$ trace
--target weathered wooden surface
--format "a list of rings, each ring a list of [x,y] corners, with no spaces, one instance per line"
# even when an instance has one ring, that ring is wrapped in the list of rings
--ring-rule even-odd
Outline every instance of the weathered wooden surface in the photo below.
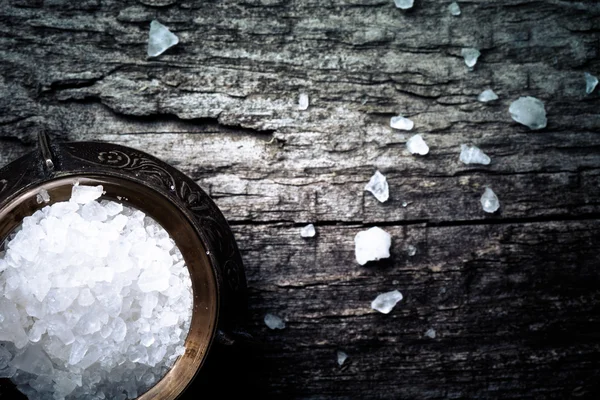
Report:
[[[31,150],[36,133],[43,129],[57,140],[104,140],[143,149],[181,168],[210,193],[231,222],[245,260],[250,288],[250,332],[260,342],[214,376],[229,391],[273,397],[298,398],[428,399],[445,398],[597,398],[600,393],[600,256],[600,121],[598,91],[585,97],[584,70],[600,76],[600,6],[594,1],[479,0],[461,3],[462,16],[451,17],[445,1],[421,0],[407,13],[394,8],[392,0],[301,1],[249,0],[239,2],[166,0],[167,7],[152,7],[158,1],[1,0],[0,6],[0,165]],[[380,225],[394,236],[392,259],[362,268],[354,262],[353,237],[362,227]],[[545,101],[549,116],[548,128],[534,132],[512,122],[507,111],[511,100],[530,94]],[[401,113],[412,118],[432,149],[426,157],[413,157],[405,151],[405,135],[388,127],[389,117]],[[148,23],[155,17],[179,35],[181,43],[156,59],[145,59]],[[398,288],[406,297],[387,317],[370,311],[369,303],[379,292]],[[494,160],[489,167],[466,166],[457,161],[461,142],[478,144]],[[382,205],[362,189],[376,168],[388,176],[391,200]],[[503,206],[497,216],[484,215],[478,203],[485,184],[493,186]],[[283,315],[289,327],[282,331],[268,331],[261,320],[266,311]],[[459,49],[474,46],[483,51],[474,72],[466,70]],[[499,94],[500,101],[481,105],[475,96],[489,86]],[[317,224],[317,238],[301,239],[297,230],[306,221]],[[299,92],[309,93],[312,105],[306,112],[296,109]],[[341,369],[335,362],[337,348],[351,356]],[[408,258],[404,247],[415,244],[418,254]],[[431,326],[438,332],[435,340],[422,336]]]

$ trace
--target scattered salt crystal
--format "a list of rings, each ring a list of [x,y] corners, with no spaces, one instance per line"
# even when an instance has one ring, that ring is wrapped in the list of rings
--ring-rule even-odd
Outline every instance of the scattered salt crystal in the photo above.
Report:
[[[46,203],[50,202],[50,198],[49,194],[46,189],[41,189],[37,195],[36,198],[37,203],[39,204]]]
[[[371,304],[371,308],[381,313],[386,314],[390,313],[391,311],[399,301],[403,299],[402,294],[397,290],[387,292],[379,295],[373,300]]]
[[[396,7],[404,10],[412,8],[414,4],[414,0],[394,0]]]
[[[416,247],[412,245],[408,245],[407,248],[407,254],[411,257],[417,254],[417,249]]]
[[[510,104],[509,111],[513,120],[528,127],[533,130],[536,130],[545,128],[547,124],[546,111],[543,102],[536,98],[527,96],[528,97],[521,97]]]
[[[372,193],[375,197],[375,198],[381,202],[387,201],[389,197],[389,189],[387,181],[385,176],[378,171],[376,171],[364,188],[364,190]]]
[[[391,246],[391,235],[380,228],[374,227],[367,230],[358,232],[354,238],[355,246],[355,254],[357,262],[361,265],[365,265],[368,261],[376,261],[385,258],[389,258],[390,254],[389,250]]]
[[[461,54],[468,68],[473,68],[476,64],[478,59],[481,54],[479,50],[475,48],[464,48],[461,50]]]
[[[308,94],[304,93],[301,93],[299,96],[299,103],[298,108],[303,111],[308,109],[309,105],[309,98]]]
[[[86,186],[77,184],[73,186],[71,196],[71,202],[79,204],[86,204],[91,202],[101,197],[104,190],[102,186]],[[53,207],[54,210],[57,207]]]
[[[435,339],[436,335],[436,333],[435,329],[431,328],[425,332],[425,336],[431,338],[431,339]]]
[[[496,100],[499,98],[495,92],[491,89],[486,89],[478,95],[478,101],[483,102],[488,102]]]
[[[396,129],[409,131],[413,129],[415,123],[411,120],[402,116],[395,116],[390,118],[390,127]]]
[[[314,237],[316,235],[316,231],[314,226],[313,224],[309,224],[301,228],[300,232],[300,236],[306,238],[310,237]]]
[[[342,366],[348,357],[348,355],[344,352],[340,350],[338,351],[337,352],[337,362],[339,366]]]
[[[171,47],[177,44],[179,41],[178,37],[169,30],[166,26],[155,20],[152,20],[150,26],[149,39],[147,53],[149,57],[157,57]]]
[[[425,142],[420,134],[417,134],[408,139],[407,143],[406,143],[408,151],[412,154],[426,155],[429,151],[429,147]]]
[[[486,188],[480,200],[483,210],[488,213],[494,213],[499,209],[500,205],[499,200],[495,193],[493,192],[491,188]]]
[[[591,73],[586,72],[584,75],[586,83],[586,94],[591,94],[595,89],[599,81],[597,77],[590,74]]]
[[[448,9],[452,16],[460,16],[461,14],[461,10],[459,4],[456,2],[454,2],[449,5]]]
[[[264,322],[268,328],[273,330],[278,329],[284,329],[286,325],[284,321],[279,317],[273,314],[267,313],[264,317]]]
[[[482,150],[475,146],[470,146],[463,144],[461,146],[460,161],[466,164],[478,164],[489,165],[491,161],[490,157],[485,154]]]

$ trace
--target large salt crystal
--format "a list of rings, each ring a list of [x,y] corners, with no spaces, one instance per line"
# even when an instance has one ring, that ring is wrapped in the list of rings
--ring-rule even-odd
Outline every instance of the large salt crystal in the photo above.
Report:
[[[373,300],[371,304],[371,308],[381,313],[386,314],[390,313],[397,303],[403,299],[402,294],[397,290],[387,292],[379,295]]]
[[[414,122],[411,120],[402,116],[395,116],[390,118],[390,127],[395,129],[404,130],[408,130],[406,131],[412,130],[414,126]]]
[[[380,228],[374,227],[367,230],[363,231],[357,233],[354,239],[355,245],[355,256],[357,261],[360,265],[364,265],[370,261],[376,261],[385,258],[389,258],[390,254],[389,250],[391,246],[391,235]]]
[[[488,102],[496,100],[499,98],[495,92],[491,89],[486,89],[478,95],[478,101],[483,102]]]
[[[302,111],[307,110],[309,106],[309,98],[308,94],[304,93],[301,93],[299,96],[299,100],[298,109]]]
[[[414,4],[414,0],[394,0],[394,2],[396,7],[404,10],[412,8]]]
[[[49,203],[50,201],[50,197],[48,191],[42,188],[36,196],[36,200],[38,204],[45,203]]]
[[[20,370],[36,375],[53,375],[54,369],[52,362],[48,357],[41,346],[37,345],[29,345],[24,352],[16,356],[11,362],[12,366]]]
[[[471,146],[463,144],[461,146],[460,161],[466,164],[478,164],[489,165],[491,161],[490,157],[485,154],[482,150],[475,146]]]
[[[417,134],[408,139],[407,143],[406,143],[408,151],[412,154],[426,155],[429,151],[429,148],[420,134]]]
[[[521,97],[510,104],[509,111],[513,120],[528,127],[533,130],[543,129],[547,126],[546,109],[545,111],[544,103],[538,99],[533,97],[528,96],[526,97]]]
[[[86,204],[91,202],[101,197],[104,190],[102,186],[87,186],[77,184],[73,186],[71,196],[71,202],[79,204]],[[60,206],[54,205],[51,210],[62,207]],[[74,210],[73,208],[70,208],[69,211]],[[66,206],[67,202],[62,204]]]
[[[270,329],[274,330],[276,329],[280,329],[280,330],[285,328],[285,322],[279,317],[273,314],[269,313],[267,313],[264,317],[264,322],[266,326]]]
[[[597,77],[590,74],[591,73],[585,72],[584,75],[586,83],[586,94],[591,94],[595,89],[599,81]]]
[[[364,188],[365,191],[369,191],[373,194],[375,198],[381,202],[387,201],[389,197],[389,189],[387,181],[385,176],[378,171],[376,171]]]
[[[480,200],[483,210],[488,213],[494,213],[499,209],[500,205],[498,198],[491,188],[486,188]]]
[[[149,57],[154,57],[158,56],[174,45],[178,44],[179,40],[177,36],[170,31],[166,26],[155,20],[152,20],[150,26],[149,36],[147,53]]]
[[[306,238],[313,237],[316,235],[316,231],[314,226],[313,224],[309,224],[301,228],[300,232],[300,236]]]
[[[449,12],[454,16],[460,16],[461,14],[461,10],[459,4],[456,2],[452,2],[448,7]]]
[[[464,59],[464,61],[468,68],[472,68],[476,65],[477,61],[481,54],[479,50],[475,48],[464,48],[461,50],[461,54]]]

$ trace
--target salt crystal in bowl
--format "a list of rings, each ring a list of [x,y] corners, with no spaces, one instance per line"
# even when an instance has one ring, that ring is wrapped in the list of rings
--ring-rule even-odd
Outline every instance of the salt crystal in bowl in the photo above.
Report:
[[[188,269],[192,284],[193,304],[191,324],[185,343],[185,353],[181,355],[163,378],[137,399],[175,399],[186,389],[198,373],[202,374],[202,366],[211,348],[220,337],[224,343],[232,343],[228,332],[241,323],[245,314],[245,295],[246,283],[241,258],[232,233],[224,217],[209,197],[191,179],[167,164],[145,153],[126,147],[105,143],[71,143],[49,144],[45,135],[40,135],[40,149],[13,162],[0,170],[0,246],[22,225],[23,219],[51,203],[69,201],[74,184],[93,186],[102,185],[105,192],[101,199],[118,202],[143,212],[163,227],[181,252]],[[23,398],[6,379],[0,379],[0,394],[12,398]],[[41,196],[45,198],[47,191],[51,202],[40,201]]]

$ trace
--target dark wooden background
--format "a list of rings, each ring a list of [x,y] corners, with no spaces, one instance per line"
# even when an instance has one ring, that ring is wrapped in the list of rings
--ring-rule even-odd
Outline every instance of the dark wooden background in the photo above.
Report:
[[[118,0],[1,0],[0,5],[0,161],[2,165],[32,150],[37,132],[46,131],[56,140],[100,140],[140,148],[178,167],[210,193],[229,220],[240,245],[249,281],[250,318],[247,329],[259,342],[247,348],[215,354],[213,378],[204,388],[220,387],[226,394],[197,394],[191,398],[281,398],[330,399],[422,399],[467,398],[492,399],[600,398],[600,89],[586,97],[583,72],[600,75],[600,3],[593,1],[468,0],[460,3],[463,15],[453,18],[446,9],[450,1],[419,0],[407,13],[395,8],[392,0],[243,0],[236,1]],[[363,268],[354,261],[353,237],[359,230],[378,225],[393,235],[392,258]],[[548,128],[534,132],[513,122],[507,112],[510,102],[525,94],[544,100],[549,117]],[[426,157],[410,156],[405,149],[406,134],[389,129],[389,117],[401,113],[412,118],[432,149]],[[179,36],[181,43],[156,59],[145,58],[150,20],[158,19]],[[389,316],[371,311],[369,302],[380,292],[399,289],[406,297]],[[362,189],[377,168],[388,177],[392,199],[383,205]],[[461,143],[475,143],[493,158],[491,166],[466,166],[458,161]],[[485,215],[478,201],[485,185],[493,187],[503,205],[497,215]],[[473,72],[468,71],[459,53],[462,47],[477,47],[483,53]],[[284,331],[269,331],[262,322],[267,311],[283,316],[288,326]],[[485,105],[476,101],[477,94],[491,86],[501,99]],[[314,222],[319,234],[310,240],[299,237],[299,226]],[[312,105],[306,112],[296,109],[299,92],[309,93]],[[350,354],[343,368],[335,363],[338,348]],[[423,336],[429,327],[438,331],[435,340]],[[407,245],[417,246],[415,257],[407,256]]]

